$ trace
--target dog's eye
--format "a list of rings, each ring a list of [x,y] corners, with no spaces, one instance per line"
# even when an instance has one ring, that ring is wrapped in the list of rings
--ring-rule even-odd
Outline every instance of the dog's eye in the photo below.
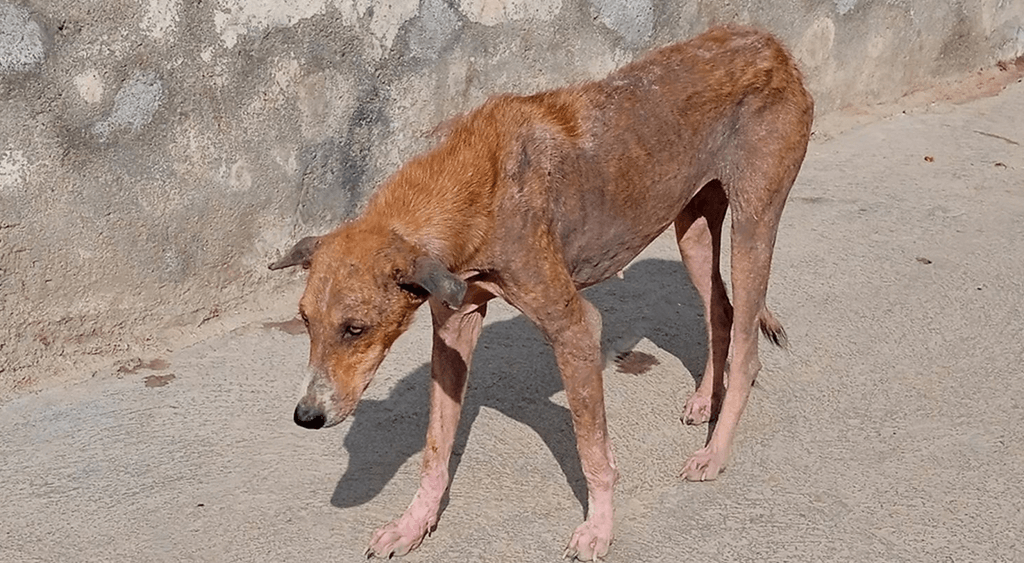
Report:
[[[306,328],[309,328],[309,324],[310,325],[308,316],[303,312],[299,314]]]
[[[353,339],[358,337],[362,335],[365,331],[365,327],[359,325],[347,324],[342,326],[342,337],[346,339]]]

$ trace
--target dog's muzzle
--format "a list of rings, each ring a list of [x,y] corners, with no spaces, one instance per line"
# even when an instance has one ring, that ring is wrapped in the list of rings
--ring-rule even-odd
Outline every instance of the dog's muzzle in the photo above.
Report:
[[[307,377],[301,389],[302,394],[293,414],[293,419],[296,424],[307,429],[319,429],[333,426],[343,421],[351,409],[345,409],[335,388],[326,374],[318,370],[308,368]]]

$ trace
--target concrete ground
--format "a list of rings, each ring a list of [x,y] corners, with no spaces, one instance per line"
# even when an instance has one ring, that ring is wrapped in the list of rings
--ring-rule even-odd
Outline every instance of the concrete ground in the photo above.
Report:
[[[632,365],[605,370],[609,420],[622,476],[617,489],[617,535],[609,561],[1024,561],[1024,376],[1024,84],[1014,83],[999,95],[958,106],[936,105],[832,134],[818,131],[783,220],[769,299],[790,333],[790,351],[762,347],[763,370],[742,423],[733,462],[716,483],[690,484],[676,477],[686,457],[705,440],[705,429],[680,426],[678,416],[705,357],[702,319],[669,235],[661,237],[618,278],[586,292],[603,313],[610,351],[636,344]],[[159,358],[105,372],[79,384],[7,399],[0,407],[0,561],[355,561],[361,558],[373,528],[401,514],[415,490],[425,423],[429,320],[425,310],[385,363],[353,418],[337,428],[313,433],[290,422],[308,342],[292,321],[299,286],[258,322]],[[583,512],[584,487],[564,398],[549,350],[529,324],[505,305],[492,307],[478,352],[456,454],[457,467],[449,501],[434,535],[406,560],[411,561],[556,561]]]

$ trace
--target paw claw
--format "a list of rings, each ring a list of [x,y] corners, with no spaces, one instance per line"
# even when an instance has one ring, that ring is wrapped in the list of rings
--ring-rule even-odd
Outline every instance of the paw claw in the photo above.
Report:
[[[720,473],[724,470],[725,464],[725,456],[713,449],[709,446],[697,451],[688,459],[679,475],[689,481],[699,481],[701,482],[715,480]]]
[[[586,561],[598,561],[606,556],[613,538],[612,533],[612,523],[608,521],[587,520],[575,530],[563,557],[573,560]]]
[[[374,533],[369,546],[365,553],[368,559],[375,557],[390,559],[403,556],[418,547],[426,536],[428,531],[426,526],[415,520],[403,518],[392,522],[380,528]]]
[[[710,396],[703,394],[698,390],[691,395],[687,400],[684,407],[684,412],[680,419],[685,425],[698,425],[706,423],[711,419],[712,413],[712,399]]]

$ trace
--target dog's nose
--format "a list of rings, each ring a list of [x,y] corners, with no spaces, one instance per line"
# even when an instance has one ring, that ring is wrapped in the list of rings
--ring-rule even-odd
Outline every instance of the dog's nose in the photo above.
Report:
[[[326,417],[324,413],[320,408],[301,403],[296,406],[293,419],[295,423],[300,426],[309,429],[320,429],[326,424]]]

